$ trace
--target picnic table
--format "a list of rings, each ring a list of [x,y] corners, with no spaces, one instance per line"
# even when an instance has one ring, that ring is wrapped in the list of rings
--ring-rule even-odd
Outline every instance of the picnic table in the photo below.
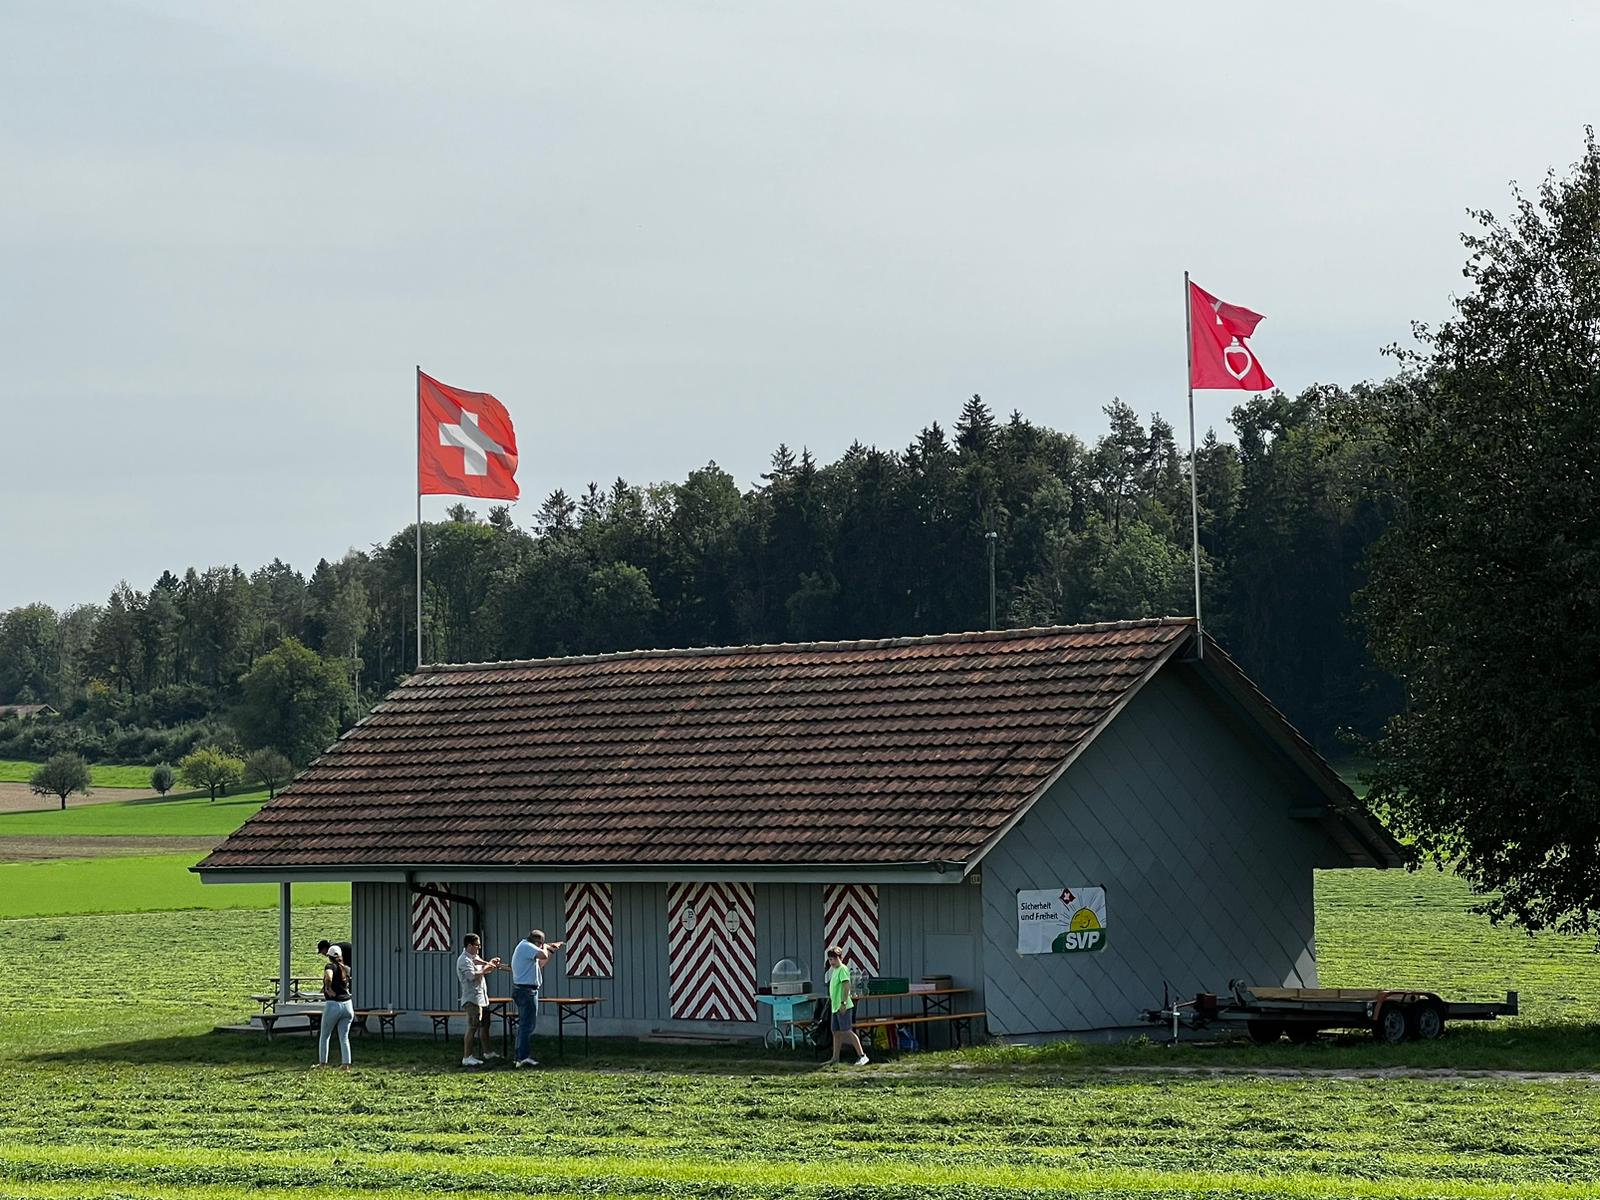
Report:
[[[852,993],[859,1014],[861,1003],[916,998],[922,999],[922,1013],[885,1014],[854,1020],[856,1030],[884,1028],[892,1049],[896,1044],[899,1027],[906,1025],[946,1025],[951,1047],[960,1046],[963,1034],[971,1041],[971,1021],[986,1016],[986,1012],[957,1012],[954,998],[972,993],[971,988],[949,987],[891,993]]]
[[[582,1024],[585,1056],[589,1054],[589,1009],[600,1002],[600,997],[541,997],[540,1003],[556,1005],[558,1020],[558,1054],[564,1060],[564,1030],[569,1019]]]
[[[256,1016],[264,1029],[269,1041],[273,1039],[278,1023],[305,1021],[305,1032],[313,1036],[319,1036],[323,1013],[319,1007],[289,1011],[264,1011]],[[351,1032],[364,1035],[370,1032],[369,1021],[375,1019],[378,1023],[378,1037],[381,1042],[392,1036],[397,1036],[396,1021],[406,1011],[386,1008],[355,1009]]]
[[[589,1053],[589,1009],[601,1002],[601,997],[546,997],[541,995],[538,1003],[556,1006],[557,1011],[558,1053],[563,1060],[565,1025],[570,1021],[581,1024],[583,1029],[585,1055]],[[509,1057],[511,1036],[519,1020],[513,997],[490,997],[489,1006],[491,1017],[498,1016],[502,1023],[502,1055]]]
[[[388,1008],[356,1009],[354,1013],[353,1030],[363,1035],[369,1034],[368,1020],[375,1019],[378,1023],[378,1036],[381,1044],[388,1036],[397,1036],[396,1023],[398,1016],[405,1015],[405,1010],[396,1010]]]
[[[314,976],[290,976],[289,981],[288,1001],[295,1003],[322,1000],[322,981],[323,977],[320,973]],[[270,980],[272,998],[276,999],[280,980],[280,976],[272,976]],[[252,999],[261,1000],[261,996],[253,994]]]

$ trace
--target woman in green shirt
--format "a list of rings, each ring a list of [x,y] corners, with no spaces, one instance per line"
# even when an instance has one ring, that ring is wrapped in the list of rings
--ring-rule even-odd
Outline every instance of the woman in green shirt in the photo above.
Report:
[[[843,962],[843,950],[835,945],[826,951],[827,970],[825,974],[831,1006],[832,1054],[830,1064],[839,1064],[841,1051],[846,1043],[851,1044],[857,1056],[855,1065],[863,1066],[869,1063],[858,1036],[853,1029],[853,1001],[850,972]]]

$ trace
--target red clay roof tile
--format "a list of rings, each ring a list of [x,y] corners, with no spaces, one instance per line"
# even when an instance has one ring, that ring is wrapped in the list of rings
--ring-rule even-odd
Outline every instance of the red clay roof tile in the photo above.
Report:
[[[688,865],[965,862],[1007,821],[1127,693],[1193,630],[1188,618],[872,641],[634,653],[528,662],[428,667],[411,677],[199,865],[201,870],[334,866]]]

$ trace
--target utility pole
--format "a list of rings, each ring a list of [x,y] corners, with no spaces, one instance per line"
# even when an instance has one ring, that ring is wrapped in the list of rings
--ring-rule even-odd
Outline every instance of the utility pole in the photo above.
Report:
[[[997,627],[996,604],[996,558],[998,533],[991,530],[985,534],[987,545],[989,596],[989,616],[988,627],[991,631]]]

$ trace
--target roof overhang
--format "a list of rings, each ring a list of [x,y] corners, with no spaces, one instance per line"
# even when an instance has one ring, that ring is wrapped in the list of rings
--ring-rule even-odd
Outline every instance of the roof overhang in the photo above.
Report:
[[[349,882],[354,883],[460,884],[471,883],[601,883],[740,882],[785,883],[961,884],[965,877],[964,864],[957,862],[874,864],[848,863],[808,865],[780,864],[631,865],[627,864],[571,865],[469,865],[419,864],[411,866],[331,865],[286,866],[265,868],[190,867],[205,884]]]

